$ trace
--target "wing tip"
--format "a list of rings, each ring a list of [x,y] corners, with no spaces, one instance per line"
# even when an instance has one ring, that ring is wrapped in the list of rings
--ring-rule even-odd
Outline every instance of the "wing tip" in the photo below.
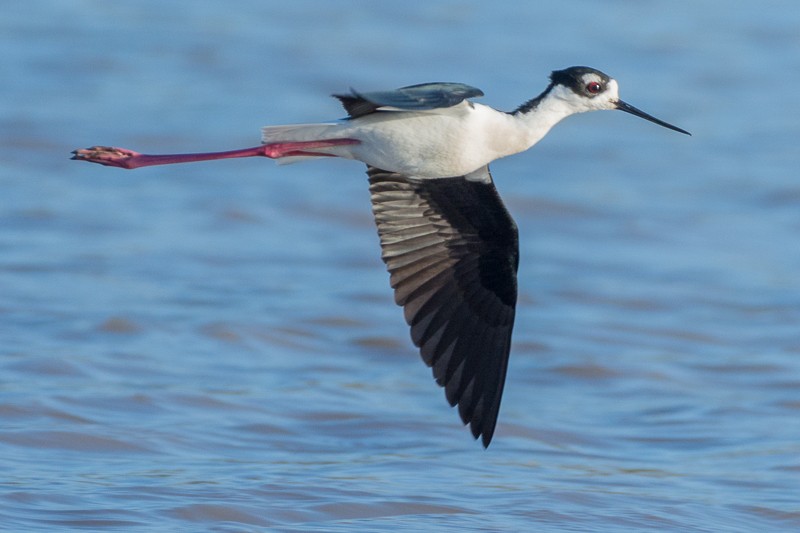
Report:
[[[493,428],[491,432],[485,432],[481,434],[481,441],[482,445],[485,450],[488,449],[488,448],[491,443],[493,436],[494,430]]]
[[[493,417],[485,418],[478,416],[474,416],[469,420],[463,420],[465,425],[469,425],[473,438],[476,440],[480,439],[482,446],[487,450],[492,441],[496,427],[497,419],[497,412]]]

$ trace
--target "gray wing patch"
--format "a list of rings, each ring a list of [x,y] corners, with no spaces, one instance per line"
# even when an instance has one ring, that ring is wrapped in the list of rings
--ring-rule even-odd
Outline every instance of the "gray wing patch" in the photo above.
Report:
[[[409,86],[394,90],[360,93],[352,89],[350,94],[332,95],[340,100],[351,118],[355,118],[372,113],[383,107],[391,107],[403,110],[415,111],[451,107],[469,98],[483,96],[483,92],[479,89],[465,84],[455,83],[437,82]]]
[[[469,425],[474,438],[482,437],[484,447],[491,442],[499,411],[510,349],[517,294],[518,239],[516,226],[502,203],[485,167],[486,180],[469,180],[463,177],[418,179],[369,167],[371,200],[382,248],[382,257],[390,273],[390,282],[395,292],[395,301],[404,308],[405,319],[411,328],[411,337],[439,385],[445,388],[446,398],[451,405],[457,405],[462,422]]]

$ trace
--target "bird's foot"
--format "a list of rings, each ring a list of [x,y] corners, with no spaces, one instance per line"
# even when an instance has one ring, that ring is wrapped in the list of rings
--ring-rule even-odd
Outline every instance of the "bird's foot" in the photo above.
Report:
[[[74,150],[72,160],[77,160],[84,161],[122,168],[136,168],[131,164],[131,160],[142,155],[134,151],[122,148],[103,146],[94,146],[89,148]]]

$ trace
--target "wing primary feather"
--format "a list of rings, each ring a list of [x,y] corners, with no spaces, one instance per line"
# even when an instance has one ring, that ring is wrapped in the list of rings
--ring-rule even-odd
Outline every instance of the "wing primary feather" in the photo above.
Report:
[[[467,179],[463,176],[433,179],[416,178],[369,167],[368,172],[373,210],[382,248],[382,257],[387,267],[397,303],[403,307],[405,318],[411,329],[411,337],[438,384],[444,387],[447,402],[458,407],[460,417],[486,448],[490,445],[495,429],[507,370],[517,295],[518,241],[516,225],[498,196],[487,167],[476,173],[484,179]],[[459,92],[449,83],[444,96],[436,97],[437,84],[425,84],[387,93],[354,93],[349,98],[360,98],[359,102],[410,109],[414,106],[430,105],[478,95],[477,90],[467,86]]]

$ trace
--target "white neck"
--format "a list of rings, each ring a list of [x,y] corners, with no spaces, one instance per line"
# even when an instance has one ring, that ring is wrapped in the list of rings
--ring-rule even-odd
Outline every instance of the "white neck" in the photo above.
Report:
[[[526,131],[528,143],[526,149],[532,147],[548,133],[550,129],[563,119],[570,115],[589,110],[587,109],[577,109],[571,102],[575,97],[570,89],[562,86],[554,86],[536,106],[529,110],[515,115],[518,121]]]

